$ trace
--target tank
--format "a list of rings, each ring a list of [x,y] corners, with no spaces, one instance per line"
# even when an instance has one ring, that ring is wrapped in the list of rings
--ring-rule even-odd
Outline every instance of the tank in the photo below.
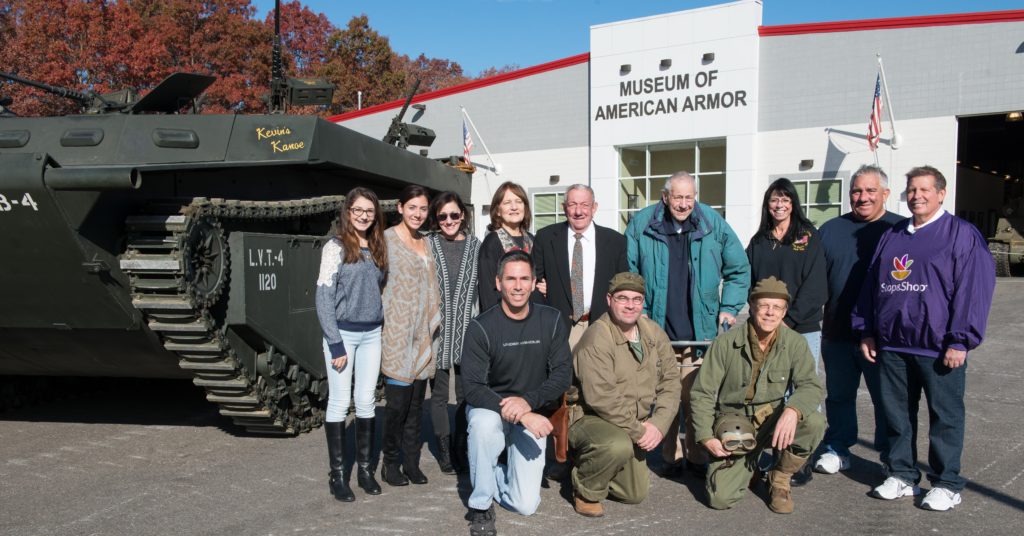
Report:
[[[77,94],[87,113],[72,116],[33,118],[12,116],[6,100],[0,125],[0,375],[190,378],[225,417],[254,434],[297,434],[321,425],[327,389],[326,370],[314,300],[321,248],[329,238],[345,193],[356,185],[371,187],[383,199],[392,199],[411,182],[435,191],[452,190],[469,199],[470,175],[451,166],[390,144],[316,117],[271,113],[263,115],[199,115],[182,113],[213,79],[179,73],[139,100],[129,92],[105,96]],[[275,86],[275,96],[288,102],[316,103],[323,88],[289,79]]]
[[[997,277],[1010,277],[1012,273],[1012,267],[1024,263],[1024,237],[1022,233],[1024,229],[1024,216],[1013,215],[999,218],[996,225],[995,234],[987,241],[995,262]]]

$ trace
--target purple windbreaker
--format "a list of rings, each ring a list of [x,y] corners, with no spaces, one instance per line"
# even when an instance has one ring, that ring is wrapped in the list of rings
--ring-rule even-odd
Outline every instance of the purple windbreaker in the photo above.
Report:
[[[913,233],[908,232],[909,218],[897,224],[883,235],[876,249],[852,316],[852,328],[864,337],[873,336],[879,349],[938,358],[948,348],[970,351],[982,343],[995,286],[994,261],[980,232],[971,223],[947,213]]]

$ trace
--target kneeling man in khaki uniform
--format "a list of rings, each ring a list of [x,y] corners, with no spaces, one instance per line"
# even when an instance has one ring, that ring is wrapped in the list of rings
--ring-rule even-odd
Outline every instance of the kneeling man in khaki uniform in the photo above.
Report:
[[[680,388],[678,367],[668,337],[656,323],[642,316],[644,300],[644,280],[640,275],[624,271],[611,279],[607,296],[608,312],[592,323],[574,349],[573,364],[580,397],[571,414],[574,421],[569,430],[569,444],[574,454],[572,477],[575,510],[582,515],[596,517],[603,515],[602,501],[608,496],[628,504],[637,504],[646,498],[650,484],[648,470],[645,462],[646,454],[660,444],[679,408]]]
[[[716,338],[708,350],[691,392],[696,438],[716,459],[710,464],[706,481],[710,506],[717,509],[729,509],[744,496],[762,450],[773,447],[778,462],[770,473],[770,508],[777,513],[791,513],[794,505],[790,495],[790,479],[805,463],[823,437],[826,421],[817,409],[822,399],[823,390],[814,368],[814,359],[804,338],[783,324],[790,298],[785,283],[771,277],[757,282],[749,297],[750,319]],[[743,456],[734,456],[714,433],[715,421],[725,415],[741,415],[751,420],[756,438],[755,447]],[[787,389],[793,389],[787,401]]]

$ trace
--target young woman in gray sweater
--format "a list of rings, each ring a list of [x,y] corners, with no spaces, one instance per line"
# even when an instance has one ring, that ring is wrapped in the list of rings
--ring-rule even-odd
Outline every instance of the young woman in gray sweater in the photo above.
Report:
[[[323,332],[323,347],[327,368],[329,392],[325,426],[330,464],[329,483],[331,491],[337,500],[348,502],[354,501],[354,496],[343,476],[345,423],[353,392],[353,374],[355,378],[356,447],[357,483],[367,494],[376,495],[382,493],[370,461],[374,436],[375,410],[375,389],[381,365],[381,337],[383,320],[382,291],[388,269],[387,247],[383,236],[384,217],[375,194],[366,188],[358,187],[349,192],[339,215],[338,232],[323,248],[316,293],[317,312]]]

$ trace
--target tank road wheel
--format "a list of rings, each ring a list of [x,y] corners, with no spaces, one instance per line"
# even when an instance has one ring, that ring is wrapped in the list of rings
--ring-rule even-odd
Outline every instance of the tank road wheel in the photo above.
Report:
[[[989,242],[989,249],[993,257],[995,264],[995,275],[998,277],[1011,277],[1009,254],[1009,245],[1001,242]]]
[[[209,306],[217,302],[227,282],[228,264],[228,249],[222,228],[218,222],[209,218],[202,218],[194,223],[189,229],[184,245],[183,258],[185,282],[189,284],[190,291],[198,306]]]

